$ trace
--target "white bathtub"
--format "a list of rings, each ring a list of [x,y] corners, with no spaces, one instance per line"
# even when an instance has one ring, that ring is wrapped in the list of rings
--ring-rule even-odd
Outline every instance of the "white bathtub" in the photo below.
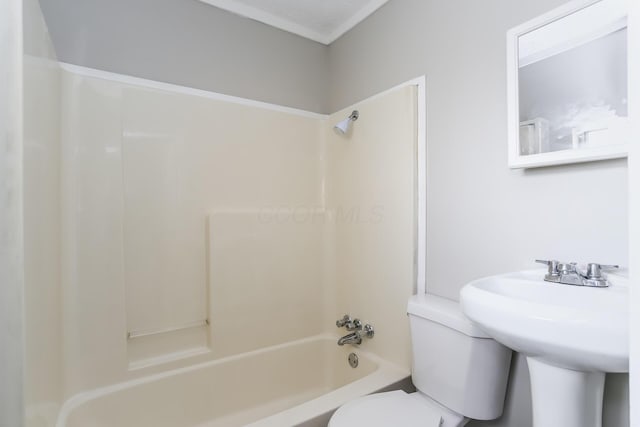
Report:
[[[339,406],[350,400],[407,381],[409,371],[352,346],[337,347],[335,336],[321,335],[214,361],[199,364],[78,394],[64,403],[56,427],[228,427],[249,425],[253,427],[273,427],[325,425],[329,415]],[[347,355],[353,351],[359,356],[359,366],[355,369],[348,366]]]

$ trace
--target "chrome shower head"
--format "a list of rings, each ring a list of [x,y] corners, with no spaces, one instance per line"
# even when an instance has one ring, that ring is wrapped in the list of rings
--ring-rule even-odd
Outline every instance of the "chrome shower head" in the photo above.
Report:
[[[358,110],[354,110],[349,117],[341,121],[334,126],[334,130],[341,134],[346,134],[349,129],[350,128],[351,122],[355,121],[359,118],[359,114]]]

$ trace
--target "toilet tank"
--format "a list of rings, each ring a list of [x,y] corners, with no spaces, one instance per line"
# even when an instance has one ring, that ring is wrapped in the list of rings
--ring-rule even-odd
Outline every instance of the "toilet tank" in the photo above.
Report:
[[[468,418],[480,420],[490,420],[502,416],[512,351],[498,343],[485,334],[464,316],[458,303],[450,300],[432,295],[417,295],[410,298],[407,310],[409,314],[413,352],[412,380],[418,390],[442,405]]]

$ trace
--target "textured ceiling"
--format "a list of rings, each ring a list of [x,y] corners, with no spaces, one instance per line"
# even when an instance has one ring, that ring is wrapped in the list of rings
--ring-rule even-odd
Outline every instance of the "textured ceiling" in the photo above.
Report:
[[[206,3],[220,8],[264,23],[324,44],[330,44],[364,19],[389,0],[200,0]]]

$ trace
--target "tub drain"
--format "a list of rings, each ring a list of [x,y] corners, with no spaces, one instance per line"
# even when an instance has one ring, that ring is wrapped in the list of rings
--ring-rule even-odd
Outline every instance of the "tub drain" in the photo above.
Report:
[[[359,362],[358,357],[355,353],[350,353],[348,357],[348,360],[349,364],[352,368],[356,368],[357,367]]]

